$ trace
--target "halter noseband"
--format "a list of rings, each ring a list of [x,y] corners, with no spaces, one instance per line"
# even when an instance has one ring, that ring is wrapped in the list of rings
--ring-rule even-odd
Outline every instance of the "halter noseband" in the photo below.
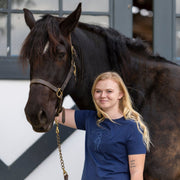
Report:
[[[71,60],[71,67],[65,80],[60,88],[57,87],[53,85],[49,82],[42,79],[37,78],[36,80],[36,78],[31,80],[30,85],[33,84],[41,84],[49,88],[55,92],[58,99],[58,105],[57,110],[55,115],[57,116],[62,110],[62,102],[63,92],[73,73],[74,73],[75,78],[76,80],[76,67],[74,59],[74,57],[76,54],[75,50],[73,46],[71,46],[72,59]]]

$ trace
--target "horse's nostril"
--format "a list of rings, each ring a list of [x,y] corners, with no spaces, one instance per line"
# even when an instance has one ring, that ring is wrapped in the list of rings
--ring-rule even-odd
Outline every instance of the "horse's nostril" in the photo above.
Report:
[[[38,114],[38,118],[40,122],[41,121],[45,119],[46,119],[46,113],[42,110],[40,110]]]

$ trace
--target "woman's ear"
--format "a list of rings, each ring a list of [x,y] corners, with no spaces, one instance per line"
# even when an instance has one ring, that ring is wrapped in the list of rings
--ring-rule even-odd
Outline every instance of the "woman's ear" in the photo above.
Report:
[[[123,92],[120,91],[119,94],[119,99],[118,97],[119,101],[124,95]]]

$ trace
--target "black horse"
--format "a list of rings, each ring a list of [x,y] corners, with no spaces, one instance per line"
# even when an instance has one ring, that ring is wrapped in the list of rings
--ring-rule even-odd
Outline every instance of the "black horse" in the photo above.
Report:
[[[99,73],[107,71],[115,71],[119,73],[127,85],[135,106],[144,118],[150,129],[151,138],[154,145],[151,147],[151,151],[147,156],[144,175],[146,180],[180,180],[180,143],[179,139],[180,135],[180,66],[170,62],[159,56],[155,56],[149,51],[147,46],[140,40],[130,39],[112,29],[82,23],[78,22],[81,12],[81,4],[80,6],[66,18],[55,17],[50,15],[43,16],[41,20],[35,21],[32,13],[28,10],[24,8],[25,20],[31,31],[24,42],[20,55],[24,63],[28,58],[30,65],[30,79],[32,82],[30,89],[28,101],[25,108],[26,117],[33,127],[34,131],[48,132],[52,126],[58,104],[57,97],[55,93],[57,87],[61,87],[65,79],[63,97],[69,94],[74,100],[80,109],[94,109],[90,91],[94,79]],[[73,54],[72,44],[77,55]],[[61,90],[56,93],[62,97]],[[76,78],[74,73],[76,64]]]

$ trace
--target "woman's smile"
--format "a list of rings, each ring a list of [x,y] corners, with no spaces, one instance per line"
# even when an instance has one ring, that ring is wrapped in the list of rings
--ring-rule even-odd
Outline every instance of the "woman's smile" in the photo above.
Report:
[[[102,104],[108,103],[110,101],[102,99],[101,99],[98,101]]]

